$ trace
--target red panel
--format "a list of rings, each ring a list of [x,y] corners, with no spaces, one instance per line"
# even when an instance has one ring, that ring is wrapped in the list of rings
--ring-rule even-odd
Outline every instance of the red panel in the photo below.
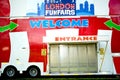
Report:
[[[9,0],[0,0],[0,17],[9,17],[10,13],[10,5]],[[9,18],[0,18],[0,26],[4,26],[9,24],[10,20]]]
[[[108,14],[113,15],[120,15],[120,0],[110,0],[109,5],[110,9],[110,13]]]
[[[114,62],[115,66],[115,67],[117,74],[120,74],[120,57],[113,57]]]
[[[10,48],[11,50],[10,45],[10,41],[9,37],[8,32],[3,32],[5,33],[1,33],[0,36],[0,69],[1,67],[1,63],[4,62],[9,62],[10,52]]]

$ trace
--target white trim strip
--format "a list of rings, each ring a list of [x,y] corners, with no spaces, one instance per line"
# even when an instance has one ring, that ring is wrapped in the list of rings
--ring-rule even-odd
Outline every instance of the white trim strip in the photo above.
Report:
[[[112,53],[112,56],[115,57],[120,57],[120,53]]]

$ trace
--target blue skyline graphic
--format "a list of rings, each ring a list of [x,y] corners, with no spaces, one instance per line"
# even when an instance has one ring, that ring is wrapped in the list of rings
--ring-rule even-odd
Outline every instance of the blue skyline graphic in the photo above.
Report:
[[[38,2],[37,5],[37,12],[29,12],[25,14],[28,16],[44,16],[44,12],[45,8],[44,7],[45,3],[42,3],[41,6]]]
[[[48,4],[53,3],[64,3],[62,4],[70,3],[74,3],[79,4],[79,9],[76,9],[76,16],[83,15],[94,15],[94,4],[89,4],[89,2],[87,0],[83,3],[76,3],[76,0],[44,0],[46,1],[41,3],[43,4],[36,3],[37,7],[34,9],[37,9],[37,12],[29,12],[25,14],[28,16],[44,16],[45,14],[45,3],[50,3]]]
[[[82,4],[82,3],[79,4],[79,8],[80,9],[76,10],[76,15],[94,15],[94,4],[89,4],[87,0]]]

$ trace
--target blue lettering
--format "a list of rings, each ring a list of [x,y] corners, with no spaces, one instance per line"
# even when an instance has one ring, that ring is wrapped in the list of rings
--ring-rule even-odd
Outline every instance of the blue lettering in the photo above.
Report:
[[[68,20],[63,20],[62,22],[62,26],[66,27],[70,27],[70,21]]]
[[[81,19],[74,20],[76,19],[70,20],[66,20],[68,19],[64,20],[56,20],[58,21],[50,20],[37,20],[39,21],[32,20],[28,21],[30,22],[30,26],[33,28],[36,28],[34,27],[39,28],[40,28],[41,25],[42,27],[43,28],[53,28],[60,27],[58,28],[65,27],[63,28],[74,27],[88,27],[89,25],[89,20],[87,19],[83,19],[79,20]]]
[[[53,20],[50,20],[49,24],[50,28],[55,28],[55,24],[53,24]]]
[[[56,27],[60,27],[61,26],[60,22],[61,24],[61,20],[57,20],[56,23]]]
[[[48,28],[48,20],[43,20],[42,25],[43,28]]]
[[[81,25],[81,21],[79,20],[75,21],[77,20],[72,20],[72,22],[71,26],[73,27],[77,26],[80,27]]]
[[[30,26],[33,28],[38,27],[36,28],[40,28],[41,21],[40,20],[36,21],[30,20]]]
[[[88,20],[89,19],[83,19],[82,22],[82,26],[87,27],[88,27],[88,23],[89,25]]]

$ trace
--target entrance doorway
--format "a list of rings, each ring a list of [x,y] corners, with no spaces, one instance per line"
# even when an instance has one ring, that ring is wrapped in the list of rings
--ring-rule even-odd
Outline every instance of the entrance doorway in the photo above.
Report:
[[[97,54],[96,43],[91,43],[87,44],[50,44],[49,47],[50,45],[49,50],[49,72],[52,73],[96,73],[98,71],[98,67]]]

